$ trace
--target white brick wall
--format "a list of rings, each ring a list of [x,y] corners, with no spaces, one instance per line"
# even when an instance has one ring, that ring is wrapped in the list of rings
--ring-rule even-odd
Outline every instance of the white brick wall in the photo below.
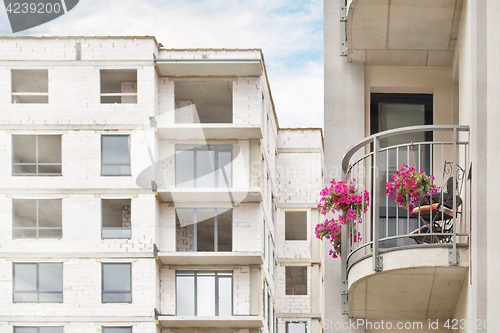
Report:
[[[241,266],[237,269],[233,269],[233,311],[234,315],[250,315],[250,281],[249,266]]]
[[[261,78],[255,78],[239,77],[233,84],[233,122],[236,124],[254,124],[256,125],[260,124],[262,104],[262,97]]]
[[[150,158],[149,149],[155,150],[155,139],[153,131],[125,131],[121,132],[97,131],[64,131],[41,132],[33,131],[0,131],[0,150],[8,158],[0,159],[0,180],[2,187],[12,193],[19,192],[19,189],[28,188],[34,193],[42,191],[46,193],[52,189],[64,190],[63,193],[67,193],[69,188],[78,189],[106,189],[115,193],[117,188],[138,190],[142,188],[144,193],[151,193],[151,182],[154,173],[151,167],[153,163]],[[12,134],[60,134],[62,145],[62,176],[50,177],[12,176]],[[101,176],[101,136],[103,135],[120,134],[130,134],[131,142],[131,160],[132,176]]]
[[[0,332],[5,333],[12,333],[15,326],[63,326],[64,330],[64,333],[102,333],[102,327],[125,326],[132,326],[132,333],[155,333],[158,329],[155,321],[151,320],[150,322],[125,322],[118,324],[115,322],[76,322],[51,322],[29,323],[29,325],[24,322],[8,322],[0,323]]]
[[[155,236],[155,210],[156,200],[153,194],[143,195],[113,195],[112,198],[131,198],[132,239],[101,239],[101,198],[109,198],[111,197],[97,195],[59,194],[47,196],[42,194],[16,194],[18,195],[0,196],[0,217],[4,223],[4,232],[0,233],[0,257],[11,256],[21,254],[28,257],[31,253],[49,253],[54,256],[65,254],[69,256],[84,256],[88,253],[92,256],[107,253],[134,253],[138,255],[152,257],[153,253],[153,245],[156,241]],[[17,198],[21,199],[32,198],[62,198],[62,239],[27,239],[19,238],[13,239],[12,226],[13,221],[12,200]]]
[[[233,209],[233,251],[262,251],[262,213],[259,204],[242,204]]]
[[[307,265],[307,295],[285,295],[285,266],[280,265],[277,272],[276,277],[276,289],[278,293],[279,297],[278,299],[279,303],[279,312],[286,313],[311,313],[311,267]]]
[[[278,187],[280,203],[286,203],[288,204],[295,203],[299,205],[306,203],[317,203],[319,199],[319,193],[322,188],[322,162],[320,153],[280,153],[278,156],[278,175],[279,183]]]
[[[70,38],[60,37],[36,37],[19,39],[6,37],[0,38],[0,60],[8,60],[17,61],[21,60],[32,61],[57,60],[76,60],[76,43],[81,43],[81,60],[128,60],[136,62],[140,60],[152,60],[152,54],[157,52],[157,48],[153,37],[144,38],[96,38],[90,37],[82,38],[74,37]]]
[[[45,129],[62,125],[99,125],[103,126],[110,125],[130,126],[134,129],[141,125],[149,126],[149,117],[154,115],[154,79],[156,75],[152,66],[132,64],[116,66],[116,62],[102,62],[76,66],[59,66],[39,64],[26,65],[25,63],[0,68],[0,103],[2,107],[0,122],[3,126],[8,125],[17,125],[44,126]],[[126,68],[137,69],[138,104],[100,104],[100,69],[111,69],[113,68]],[[49,104],[27,104],[11,103],[11,69],[31,69],[48,69],[49,81]]]
[[[311,221],[311,211],[302,209],[290,209],[286,210],[280,210],[278,215],[277,232],[277,241],[278,245],[277,247],[278,253],[277,255],[282,258],[311,258],[311,240],[315,237],[314,230],[316,223]],[[297,240],[287,241],[285,239],[285,211],[295,211],[306,212],[307,224],[307,239],[302,241]]]
[[[156,262],[153,258],[145,259],[125,259],[117,260],[101,258],[87,259],[32,259],[25,258],[21,259],[0,259],[0,312],[4,317],[23,318],[28,315],[35,323],[38,315],[42,319],[48,317],[60,318],[65,317],[95,317],[96,322],[101,317],[110,317],[117,316],[121,317],[132,316],[152,317],[156,296],[155,280],[150,277],[155,275],[156,267]],[[13,262],[63,262],[63,303],[13,303],[13,293],[12,270]],[[101,303],[101,266],[102,262],[132,262],[132,303]]]

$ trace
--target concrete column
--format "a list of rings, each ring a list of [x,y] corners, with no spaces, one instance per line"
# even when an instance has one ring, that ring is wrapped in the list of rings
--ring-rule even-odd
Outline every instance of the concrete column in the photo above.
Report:
[[[496,37],[500,24],[500,2],[489,0],[485,2],[478,1],[477,16],[478,27],[477,31],[478,45],[476,49],[478,53],[478,73],[477,77],[478,85],[478,114],[477,125],[487,129],[484,131],[478,130],[482,137],[486,139],[485,145],[476,147],[479,155],[477,161],[488,161],[480,166],[476,162],[473,167],[474,177],[478,178],[479,184],[473,179],[478,193],[472,193],[477,199],[477,207],[476,212],[481,215],[477,217],[477,223],[481,222],[487,226],[481,226],[477,233],[476,243],[478,247],[477,256],[482,258],[481,265],[477,269],[478,281],[482,284],[477,286],[478,312],[478,318],[482,318],[486,307],[488,321],[495,323],[496,327],[488,330],[491,332],[500,330],[500,322],[497,317],[500,312],[500,286],[497,281],[500,271],[498,256],[500,249],[500,243],[497,238],[500,233],[500,226],[498,222],[500,208],[496,199],[498,195],[497,187],[500,183],[500,175],[498,171],[500,160],[497,150],[500,143],[500,133],[498,129],[500,122],[500,97],[498,93],[500,86],[500,40]],[[482,51],[486,45],[486,52]],[[488,89],[482,89],[486,85]],[[479,112],[480,107],[484,109]],[[478,166],[477,171],[474,170]]]
[[[325,182],[329,182],[333,178],[342,178],[341,163],[342,157],[348,148],[364,137],[365,122],[364,115],[364,64],[347,63],[347,57],[340,56],[340,3],[345,0],[324,0],[324,40],[325,56],[324,60],[325,66],[325,98],[324,102],[325,108],[324,118],[325,122]],[[323,311],[323,325],[325,332],[337,332],[335,324],[349,321],[348,317],[341,314],[341,264],[340,259],[333,259],[327,255],[331,245],[325,242],[324,251],[324,284]],[[364,330],[339,330],[343,332],[364,332]]]
[[[498,217],[491,216],[488,224],[488,218],[491,214],[490,207],[499,206],[493,203],[489,206],[488,197],[488,183],[499,176],[488,179],[488,171],[490,163],[499,160],[491,147],[490,159],[487,159],[489,136],[493,135],[488,128],[488,100],[487,88],[492,88],[488,84],[488,79],[499,72],[488,74],[487,61],[488,42],[487,35],[487,1],[470,1],[471,16],[471,56],[472,60],[471,125],[471,141],[472,178],[471,197],[472,201],[471,216],[471,254],[472,290],[471,305],[473,322],[487,318],[488,294],[488,277],[491,272],[488,263],[495,257],[492,267],[498,266],[498,260],[495,253],[488,251],[490,238],[494,237],[488,226],[493,226]],[[487,332],[479,327],[473,327],[471,332]],[[494,321],[499,316],[494,314],[488,317]],[[498,129],[492,128],[492,132],[498,132]],[[497,282],[491,282],[492,287]],[[490,32],[495,32],[496,28]]]

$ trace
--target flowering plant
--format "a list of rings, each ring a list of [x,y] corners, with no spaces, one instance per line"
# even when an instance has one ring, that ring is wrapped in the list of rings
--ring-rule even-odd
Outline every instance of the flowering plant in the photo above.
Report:
[[[334,248],[329,254],[334,258],[340,257],[341,249],[341,224],[347,224],[349,219],[355,219],[361,224],[362,213],[367,212],[369,204],[369,194],[367,190],[361,193],[356,188],[356,181],[354,178],[353,182],[345,181],[337,181],[334,179],[330,182],[330,186],[323,189],[320,193],[322,197],[319,202],[318,208],[323,216],[330,212],[342,212],[337,218],[327,219],[322,223],[318,224],[315,229],[316,237],[320,239],[324,238],[330,240]],[[355,242],[362,239],[356,229],[356,222],[353,222],[353,228],[350,239]]]
[[[333,250],[329,250],[329,254],[334,258],[341,256],[341,222],[333,218],[329,220],[326,218],[325,222],[317,224],[315,230],[316,236],[321,239],[323,238],[330,240],[333,246]],[[350,236],[351,244],[354,242],[361,241],[361,236],[359,232],[357,232],[356,223],[354,222],[353,230],[351,230],[351,238]]]
[[[392,175],[393,182],[386,182],[386,194],[394,199],[396,203],[408,209],[411,213],[413,210],[415,205],[423,198],[439,191],[439,188],[431,183],[435,179],[433,175],[427,176],[423,170],[419,172],[414,168],[407,165],[403,164],[401,168]]]
[[[320,210],[322,215],[326,215],[329,211],[342,211],[344,215],[341,221],[344,224],[348,222],[343,219],[354,219],[361,221],[361,214],[368,210],[369,202],[369,194],[366,189],[363,194],[360,194],[356,188],[356,181],[354,178],[353,182],[345,181],[336,181],[334,178],[330,183],[331,185],[323,189],[320,193],[322,197],[319,202],[318,207]]]

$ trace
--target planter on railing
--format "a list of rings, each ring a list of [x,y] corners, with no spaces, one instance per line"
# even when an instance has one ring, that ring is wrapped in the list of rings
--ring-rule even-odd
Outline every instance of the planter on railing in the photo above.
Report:
[[[360,220],[349,220],[341,226],[341,249],[343,292],[347,281],[347,272],[354,263],[371,256],[375,272],[383,269],[379,253],[410,247],[429,246],[445,246],[451,248],[450,265],[458,264],[457,246],[467,245],[468,205],[460,205],[469,199],[468,187],[464,186],[461,195],[455,185],[457,178],[457,171],[462,170],[462,179],[469,166],[468,139],[469,126],[426,125],[402,128],[379,133],[366,138],[347,151],[341,164],[346,182],[357,178],[357,189],[361,191],[370,190],[371,196],[371,206],[368,214],[363,214]],[[435,138],[447,136],[447,140],[440,140],[405,143],[387,147],[380,147],[388,138],[422,132],[432,133]],[[409,189],[403,189],[408,180],[398,182],[398,188],[386,184],[395,181],[392,176],[398,172],[404,172],[411,182]],[[438,221],[445,217],[450,217],[447,226]],[[353,160],[354,154],[363,156]],[[450,172],[445,174],[447,164]],[[393,193],[397,193],[395,204]],[[433,174],[436,178],[426,176]],[[399,208],[400,204],[407,209]],[[426,226],[425,217],[429,220]],[[358,228],[353,235],[354,227]],[[407,165],[401,170],[401,165]],[[386,196],[391,192],[391,197]]]

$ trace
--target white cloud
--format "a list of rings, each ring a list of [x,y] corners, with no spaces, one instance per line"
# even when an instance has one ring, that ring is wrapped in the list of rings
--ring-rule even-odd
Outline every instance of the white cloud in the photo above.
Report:
[[[272,91],[281,127],[323,127],[323,67],[322,0],[175,0],[105,0],[80,0],[79,4],[67,14],[49,23],[28,31],[32,34],[59,35],[152,35],[167,48],[261,48],[264,53]]]

